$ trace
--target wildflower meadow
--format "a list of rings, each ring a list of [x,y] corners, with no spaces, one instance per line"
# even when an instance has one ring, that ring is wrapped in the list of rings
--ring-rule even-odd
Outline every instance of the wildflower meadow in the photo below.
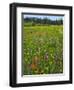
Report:
[[[52,74],[63,73],[63,25],[64,24],[60,23],[60,19],[59,21],[55,21],[48,23],[47,21],[44,23],[40,23],[41,19],[39,22],[34,21],[38,19],[39,18],[29,18],[32,20],[27,20],[23,19],[23,23],[22,28],[23,26],[22,33],[23,31],[22,36],[23,34],[22,41],[22,53],[23,53],[22,57],[23,61],[22,59],[23,64],[22,62],[22,67],[23,75],[33,75],[48,74]],[[53,23],[54,22],[56,23]]]

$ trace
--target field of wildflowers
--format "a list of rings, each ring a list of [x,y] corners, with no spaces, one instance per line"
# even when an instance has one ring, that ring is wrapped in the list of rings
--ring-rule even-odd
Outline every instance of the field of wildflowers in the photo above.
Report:
[[[23,34],[22,43],[23,43],[22,47],[22,51],[23,55],[22,54],[23,59],[22,57],[23,65],[22,69],[23,71],[23,75],[35,75],[39,74],[37,75],[42,74],[52,74],[63,73],[63,25],[52,25],[38,26],[34,25],[36,26],[30,26],[26,27],[28,26],[23,27]]]

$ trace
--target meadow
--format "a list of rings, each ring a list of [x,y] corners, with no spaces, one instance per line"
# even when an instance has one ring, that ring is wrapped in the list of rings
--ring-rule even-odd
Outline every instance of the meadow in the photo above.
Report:
[[[22,40],[23,46],[22,44],[23,62],[23,75],[35,75],[39,74],[37,75],[44,74],[56,74],[63,73],[63,25],[36,25],[34,26],[23,26],[23,36]]]

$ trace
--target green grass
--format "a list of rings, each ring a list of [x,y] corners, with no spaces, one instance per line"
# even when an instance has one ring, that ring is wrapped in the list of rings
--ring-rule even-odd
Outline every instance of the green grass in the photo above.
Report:
[[[44,74],[50,74],[63,73],[63,26],[61,25],[50,25],[48,26],[27,26],[29,27],[24,26],[23,29],[23,46],[22,50],[23,54],[23,74],[26,75]]]

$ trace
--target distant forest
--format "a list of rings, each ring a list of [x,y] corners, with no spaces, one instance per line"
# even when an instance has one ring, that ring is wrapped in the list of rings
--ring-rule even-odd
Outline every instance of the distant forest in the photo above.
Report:
[[[29,26],[42,25],[63,25],[63,20],[61,19],[57,20],[53,20],[46,18],[41,19],[43,18],[41,18],[31,17],[28,17],[24,18],[24,24],[25,26]]]

